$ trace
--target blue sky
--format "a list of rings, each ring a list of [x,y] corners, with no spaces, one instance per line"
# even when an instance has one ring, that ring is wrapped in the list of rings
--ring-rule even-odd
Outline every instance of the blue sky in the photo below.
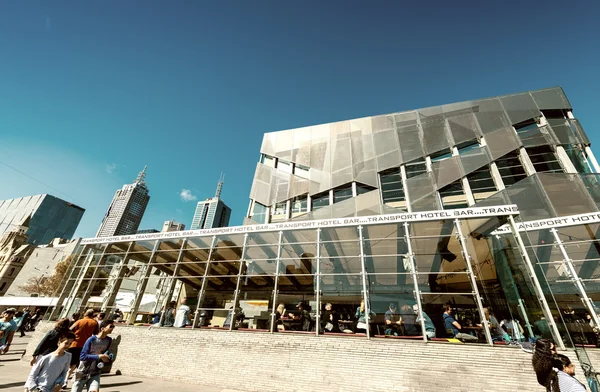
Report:
[[[234,209],[231,224],[240,224],[247,209],[249,192],[263,133],[273,131],[559,85],[563,86],[594,147],[600,122],[595,115],[600,88],[598,2],[516,1],[491,2],[473,1],[444,2],[358,1],[158,1],[154,0],[60,1],[4,1],[0,17],[0,160],[62,192],[51,189],[0,164],[0,200],[47,192],[81,205],[87,210],[76,235],[93,237],[116,189],[135,178],[144,165],[148,165],[147,180],[152,199],[140,228],[160,228],[163,221],[173,218],[189,226],[196,202],[182,200],[179,193],[186,188],[198,200],[213,196],[221,170],[227,174],[222,198]]]

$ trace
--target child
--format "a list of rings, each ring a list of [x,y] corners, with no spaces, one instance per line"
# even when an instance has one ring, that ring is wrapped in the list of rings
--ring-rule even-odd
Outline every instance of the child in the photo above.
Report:
[[[59,340],[57,350],[39,359],[32,369],[25,385],[25,392],[32,392],[36,391],[43,392],[59,392],[65,380],[68,372],[71,359],[71,354],[66,351],[75,339],[75,335],[70,331],[64,331]]]
[[[80,359],[81,361],[75,372],[75,382],[72,387],[71,392],[82,392],[86,385],[89,392],[95,391],[99,391],[100,387],[100,382],[101,366],[98,366],[100,362],[106,363],[111,360],[107,352],[110,347],[112,340],[108,335],[113,332],[114,324],[113,320],[102,320],[100,327],[100,332],[96,335],[92,335],[85,343],[81,352]]]

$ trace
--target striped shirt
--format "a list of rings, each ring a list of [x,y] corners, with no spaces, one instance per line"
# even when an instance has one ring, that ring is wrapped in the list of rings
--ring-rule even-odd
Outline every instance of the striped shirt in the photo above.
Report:
[[[586,392],[587,390],[585,386],[580,382],[576,379],[563,371],[557,370],[558,380],[559,384],[559,388],[561,392]]]

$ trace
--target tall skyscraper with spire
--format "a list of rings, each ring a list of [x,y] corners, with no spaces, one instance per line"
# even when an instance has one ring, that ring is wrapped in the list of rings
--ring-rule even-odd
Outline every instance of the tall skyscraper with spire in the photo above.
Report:
[[[209,198],[204,201],[198,202],[192,222],[191,230],[202,229],[206,229],[220,227],[226,227],[229,223],[231,213],[231,209],[220,199],[224,180],[224,175],[222,174],[218,183],[215,195],[213,198]]]
[[[146,170],[146,165],[133,183],[124,185],[121,189],[117,190],[101,224],[96,236],[101,237],[135,234],[141,222],[144,213],[150,199],[149,192],[145,182]]]

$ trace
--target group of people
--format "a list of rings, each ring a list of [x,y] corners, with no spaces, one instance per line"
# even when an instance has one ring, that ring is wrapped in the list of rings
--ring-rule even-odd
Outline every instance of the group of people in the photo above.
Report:
[[[82,392],[85,386],[90,391],[99,391],[100,385],[100,375],[104,366],[113,360],[114,356],[109,350],[112,343],[110,336],[114,329],[114,321],[107,319],[105,313],[89,309],[85,313],[83,318],[79,318],[79,314],[75,313],[71,319],[65,318],[58,320],[52,329],[41,340],[32,354],[30,363],[32,367],[28,378],[25,384],[25,392],[57,392],[68,387],[69,378],[73,377],[71,392]],[[5,314],[15,314],[15,309],[8,309],[4,314],[3,322],[7,321]]]
[[[163,309],[159,312],[155,314],[153,319],[152,324],[156,326],[171,327],[182,328],[192,325],[193,318],[190,307],[187,304],[187,299],[183,298],[179,307],[177,307],[177,301],[171,301],[166,311]]]
[[[585,385],[575,378],[575,367],[567,356],[561,354],[557,354],[555,345],[551,340],[543,339],[538,339],[536,342],[532,360],[532,364],[539,384],[546,388],[547,392],[583,392],[587,391]]]

